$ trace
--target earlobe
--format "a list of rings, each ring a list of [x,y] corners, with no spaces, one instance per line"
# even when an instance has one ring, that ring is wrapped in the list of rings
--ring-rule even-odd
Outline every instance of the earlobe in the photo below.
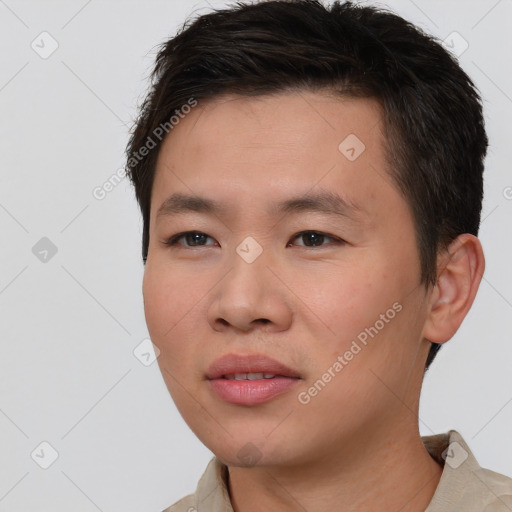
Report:
[[[438,273],[436,285],[430,296],[430,310],[423,331],[423,337],[434,343],[443,343],[451,339],[458,329],[473,303],[485,268],[485,260],[481,244],[477,237],[466,233],[456,238],[443,253],[438,256]]]

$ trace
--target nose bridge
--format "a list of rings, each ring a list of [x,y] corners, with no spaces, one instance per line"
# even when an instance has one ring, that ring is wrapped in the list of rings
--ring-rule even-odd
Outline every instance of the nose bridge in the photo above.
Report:
[[[256,310],[263,310],[262,306],[265,300],[265,294],[270,291],[271,286],[268,282],[270,274],[266,268],[268,261],[267,254],[263,254],[263,247],[259,244],[251,236],[251,239],[246,239],[238,245],[235,251],[230,258],[231,272],[228,274],[222,294],[225,300],[229,302],[231,308],[240,308],[240,310],[246,310],[249,315],[256,313]]]
[[[225,325],[229,324],[239,329],[248,330],[252,328],[256,320],[270,322],[282,327],[287,323],[290,313],[283,290],[278,284],[274,275],[266,266],[273,266],[271,252],[267,250],[252,237],[246,237],[235,249],[229,258],[230,269],[219,284],[209,311],[209,320],[212,325]]]

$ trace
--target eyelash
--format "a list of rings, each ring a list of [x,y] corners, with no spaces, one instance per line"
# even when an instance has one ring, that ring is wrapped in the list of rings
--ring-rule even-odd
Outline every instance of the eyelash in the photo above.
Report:
[[[179,233],[173,236],[167,240],[162,242],[165,246],[175,247],[176,245],[180,245],[184,248],[204,247],[208,245],[201,245],[193,246],[178,244],[178,241],[184,237],[189,234],[194,234],[205,235],[209,238],[213,238],[205,233],[198,231],[184,231],[186,232]],[[333,241],[335,245],[342,244],[346,244],[347,242],[339,238],[320,231],[310,230],[306,230],[298,233],[294,235],[291,239],[292,240],[304,235],[312,233],[316,234]],[[303,247],[309,249],[317,248],[327,246],[323,244],[319,246],[309,246],[303,245],[298,247]],[[331,243],[326,245],[332,245]]]

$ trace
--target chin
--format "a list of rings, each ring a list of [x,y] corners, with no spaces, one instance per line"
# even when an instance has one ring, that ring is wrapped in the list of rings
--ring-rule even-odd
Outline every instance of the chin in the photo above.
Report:
[[[222,440],[216,443],[205,439],[199,438],[208,449],[213,452],[220,461],[227,466],[244,468],[255,467],[265,467],[293,465],[297,455],[297,450],[285,444],[286,440],[277,438],[271,441],[263,435],[252,437],[248,435],[232,436],[227,435]]]

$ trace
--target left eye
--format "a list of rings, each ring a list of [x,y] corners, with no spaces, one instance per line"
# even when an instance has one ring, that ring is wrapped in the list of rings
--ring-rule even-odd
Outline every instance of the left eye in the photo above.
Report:
[[[326,234],[321,232],[315,231],[304,231],[295,235],[292,240],[299,238],[306,242],[304,245],[299,244],[299,246],[312,247],[316,247],[321,246],[326,244],[322,243],[327,239],[328,239],[336,243],[340,243],[344,242],[340,239]],[[291,245],[290,242],[287,246]]]
[[[174,236],[164,243],[170,246],[177,245],[183,245],[186,247],[193,247],[197,246],[208,245],[202,243],[208,238],[212,238],[204,233],[196,231],[188,231]],[[179,244],[178,241],[184,239],[188,244]]]

